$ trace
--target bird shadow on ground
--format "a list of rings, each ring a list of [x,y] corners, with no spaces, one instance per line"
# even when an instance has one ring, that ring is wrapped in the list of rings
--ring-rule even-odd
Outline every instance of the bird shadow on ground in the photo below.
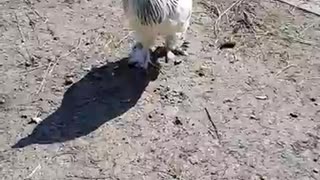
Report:
[[[155,68],[149,68],[148,75],[142,70],[134,68],[130,68],[127,63],[127,59],[126,58],[114,63],[108,63],[107,65],[92,70],[84,77],[79,81],[72,85],[65,93],[60,107],[40,123],[36,127],[30,135],[18,141],[12,148],[22,148],[34,144],[49,144],[68,141],[87,135],[98,128],[105,123],[121,115],[126,112],[136,104],[150,81],[156,80],[160,72]]]

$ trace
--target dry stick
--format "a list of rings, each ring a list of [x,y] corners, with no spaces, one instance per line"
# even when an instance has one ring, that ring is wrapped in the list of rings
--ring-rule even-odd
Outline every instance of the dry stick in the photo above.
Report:
[[[26,178],[24,179],[30,179],[36,172],[37,171],[40,169],[41,169],[41,165],[39,164]]]
[[[211,123],[211,124],[214,129],[214,131],[219,141],[220,143],[221,141],[221,140],[220,136],[218,132],[218,130],[212,119],[210,114],[207,108],[205,108],[206,113],[208,118]]]
[[[215,22],[215,27],[214,25],[215,29],[216,30],[217,30],[218,24],[223,16],[229,12],[232,8],[238,4],[242,3],[244,0],[238,0],[235,2],[220,14],[218,18],[217,18]]]
[[[298,67],[298,66],[294,64],[291,64],[285,67],[276,74],[276,76],[278,76],[283,72],[292,67]]]
[[[300,32],[299,33],[300,36],[304,35],[305,32],[312,27],[316,25],[315,21],[314,23],[313,23],[309,25]]]
[[[79,48],[81,41],[80,37],[79,40],[78,45],[74,48],[68,53],[65,53],[67,54],[61,56],[54,61],[56,62],[50,62],[50,63],[47,68],[45,74],[44,73],[43,78],[41,83],[36,94],[38,95],[42,90],[45,84],[47,78],[53,71],[56,66],[63,57],[67,57],[68,56],[72,53]]]
[[[20,25],[19,22],[16,12],[14,13],[17,25],[21,38],[23,43],[25,42],[25,38]]]
[[[261,53],[263,57],[262,56],[264,62],[266,60],[266,56],[261,45],[256,33],[256,32],[253,26],[252,25],[251,23],[250,26],[250,27],[253,32],[255,40],[256,40],[258,46]]]
[[[41,69],[45,67],[48,67],[44,65],[42,66],[40,66],[29,69],[19,72],[21,74],[29,73],[36,70]]]
[[[72,175],[68,175],[65,177],[71,178],[86,179],[91,179],[98,180],[105,179],[103,180],[111,179],[111,177],[92,177],[84,176]]]
[[[20,33],[22,45],[24,45],[25,41],[26,41],[24,35],[24,34],[20,25],[18,17],[16,13],[16,12],[14,13],[18,29],[19,33]],[[32,57],[27,47],[24,46],[24,48],[27,54],[29,59],[26,59],[23,54],[21,54],[22,53],[18,51],[18,53],[19,53],[24,57],[26,61],[32,60],[31,59]]]
[[[218,17],[221,13],[221,12],[216,4],[212,4],[212,6],[210,3],[210,5],[206,3],[208,2],[199,2],[199,4],[201,4],[207,8],[211,10],[213,9],[214,7],[216,9],[218,14],[217,15]],[[205,11],[194,11],[196,12],[192,12],[195,13],[202,13]],[[212,7],[213,5],[213,8]]]
[[[25,4],[29,5],[28,6],[34,13],[35,14],[39,17],[46,23],[48,20],[49,19],[45,18],[42,16],[40,14],[36,9],[35,10],[33,6],[32,8],[31,2],[28,0],[24,0]]]
[[[122,42],[125,41],[133,32],[134,31],[130,31],[130,32],[116,43],[116,47],[118,47],[122,44],[120,43],[124,43]]]
[[[305,4],[307,2],[301,2],[299,3],[295,1],[285,0],[276,0],[279,1],[283,3],[285,3],[294,7],[293,10],[293,11],[297,8],[298,8],[306,12],[311,13],[315,15],[320,16],[320,11],[316,11],[318,10],[316,9],[301,7],[301,5]]]

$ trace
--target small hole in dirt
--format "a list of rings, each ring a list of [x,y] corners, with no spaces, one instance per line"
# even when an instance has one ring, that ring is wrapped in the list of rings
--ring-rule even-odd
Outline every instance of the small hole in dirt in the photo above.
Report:
[[[316,102],[316,98],[310,98],[311,103],[312,102]]]
[[[90,45],[90,43],[88,42],[86,42],[85,45],[86,46]]]
[[[222,49],[220,50],[225,49],[231,49],[235,47],[236,43],[237,42],[228,42],[221,44],[219,47],[219,49]]]
[[[53,41],[54,39],[55,41],[60,39],[57,37],[53,37]]]

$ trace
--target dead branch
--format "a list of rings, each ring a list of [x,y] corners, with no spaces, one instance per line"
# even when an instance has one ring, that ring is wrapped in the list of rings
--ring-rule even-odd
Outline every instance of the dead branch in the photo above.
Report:
[[[237,5],[241,4],[244,0],[237,0],[237,1],[230,5],[227,9],[222,12],[216,20],[215,22],[215,26],[214,24],[215,32],[218,28],[218,25],[222,17],[228,13],[231,9]]]
[[[101,180],[104,179],[102,180],[113,179],[110,177],[90,177],[86,176],[72,175],[68,175],[65,177],[72,178],[83,179],[90,180],[88,179],[93,180]]]
[[[218,130],[214,122],[213,121],[211,116],[207,108],[205,108],[206,113],[209,120],[214,130],[215,134],[219,141],[220,143],[221,141],[221,140],[220,136],[218,132]]]
[[[61,59],[68,56],[72,53],[78,49],[81,43],[81,39],[79,37],[78,44],[75,48],[72,49],[72,50],[56,59],[54,62],[50,62],[50,63],[47,68],[44,75],[37,92],[36,93],[37,96],[42,90],[45,84],[47,77],[52,73],[54,69]]]
[[[291,64],[287,66],[280,70],[276,75],[277,76],[278,76],[283,72],[292,67],[298,67],[298,66],[294,64]]]
[[[21,42],[24,43],[25,42],[25,38],[23,33],[22,30],[22,29],[19,22],[16,11],[14,14],[15,15],[15,19],[17,24],[18,30],[20,34],[21,38]]]

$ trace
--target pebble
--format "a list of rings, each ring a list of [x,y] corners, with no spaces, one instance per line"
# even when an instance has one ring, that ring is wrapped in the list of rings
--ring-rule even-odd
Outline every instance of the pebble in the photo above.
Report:
[[[65,78],[65,80],[64,84],[66,85],[70,85],[74,83],[74,81],[72,77],[68,76]]]
[[[294,113],[290,113],[289,115],[293,118],[297,118],[298,116],[298,114]]]
[[[313,170],[314,173],[319,173],[319,169],[315,168]]]
[[[256,99],[261,100],[267,100],[268,98],[268,96],[264,95],[260,95],[262,96],[255,96]]]
[[[174,123],[176,125],[183,125],[180,119],[178,118],[180,117],[176,117]]]
[[[174,65],[178,65],[182,63],[182,60],[178,59],[174,61]]]
[[[38,124],[43,120],[39,117],[35,117],[31,118],[30,124],[34,123],[37,124]]]
[[[4,97],[0,97],[0,105],[2,105],[6,103],[6,101]]]

